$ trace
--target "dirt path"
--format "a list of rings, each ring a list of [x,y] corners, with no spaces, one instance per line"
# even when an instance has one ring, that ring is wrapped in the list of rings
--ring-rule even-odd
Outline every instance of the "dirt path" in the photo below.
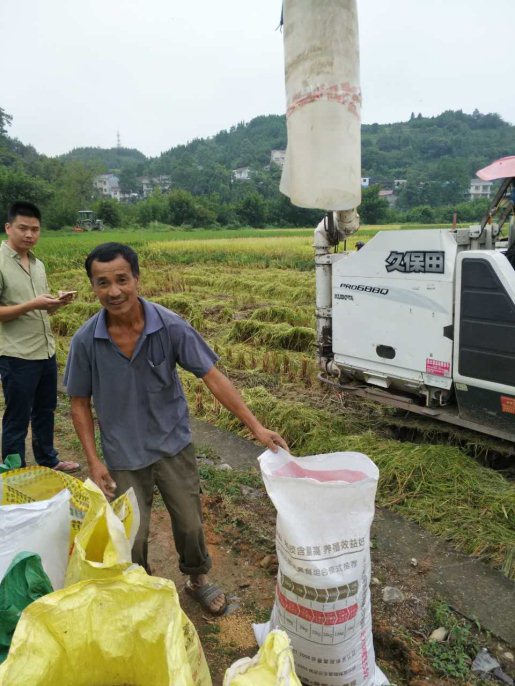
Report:
[[[221,686],[225,671],[232,662],[241,657],[255,654],[257,647],[251,627],[253,621],[266,619],[267,610],[272,607],[275,583],[274,578],[259,567],[258,561],[236,553],[231,549],[230,542],[222,539],[213,529],[212,519],[206,509],[206,499],[204,499],[207,541],[213,561],[213,569],[210,578],[222,587],[232,602],[241,606],[235,613],[223,618],[213,618],[183,591],[185,577],[179,572],[177,556],[172,541],[170,523],[166,510],[160,507],[154,510],[152,517],[149,559],[153,573],[173,580],[180,594],[181,605],[197,628],[210,668],[214,686]]]

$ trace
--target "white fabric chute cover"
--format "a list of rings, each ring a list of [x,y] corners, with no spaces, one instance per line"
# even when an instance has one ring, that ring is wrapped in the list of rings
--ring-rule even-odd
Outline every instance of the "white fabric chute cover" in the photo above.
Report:
[[[359,62],[358,28],[356,0],[284,0],[283,9],[288,142],[280,189],[295,205],[328,210],[346,210],[359,206],[361,199],[360,107]]]

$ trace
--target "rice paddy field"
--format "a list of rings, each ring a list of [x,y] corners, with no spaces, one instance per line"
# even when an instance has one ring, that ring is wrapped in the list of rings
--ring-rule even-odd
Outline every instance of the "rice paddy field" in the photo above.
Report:
[[[515,578],[515,485],[502,474],[482,466],[459,448],[442,442],[398,442],[389,429],[390,410],[322,388],[317,380],[314,349],[314,275],[312,230],[246,230],[220,231],[125,231],[79,234],[61,232],[44,234],[36,251],[46,264],[51,290],[78,290],[78,300],[53,316],[53,326],[58,338],[58,360],[62,371],[71,336],[82,323],[99,309],[82,266],[91,247],[105,241],[120,241],[131,245],[140,255],[140,295],[172,309],[196,327],[221,357],[220,367],[231,378],[254,413],[267,426],[281,433],[296,456],[343,450],[362,451],[371,457],[381,470],[377,504],[391,508],[452,543],[455,548],[481,558],[511,578]],[[181,375],[193,414],[218,426],[245,435],[245,429],[210,395],[202,382],[187,374]],[[347,244],[351,249],[357,240],[368,240],[378,229],[398,227],[363,227]]]

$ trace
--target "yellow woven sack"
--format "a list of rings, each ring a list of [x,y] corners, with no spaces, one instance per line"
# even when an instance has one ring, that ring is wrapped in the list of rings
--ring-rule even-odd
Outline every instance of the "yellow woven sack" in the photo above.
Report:
[[[235,662],[226,672],[224,677],[223,686],[302,686],[295,672],[293,657],[288,636],[283,630],[276,630],[270,632],[256,655],[252,658],[243,658]]]
[[[50,499],[64,489],[68,489],[71,495],[70,506],[71,530],[71,537],[70,546],[81,527],[90,504],[90,493],[81,480],[68,474],[44,467],[33,466],[26,468],[11,470],[0,474],[0,505],[21,504]],[[126,493],[110,504],[114,511],[129,529],[133,528],[132,517],[133,519],[132,504]]]
[[[0,505],[22,504],[50,499],[64,489],[68,489],[71,495],[70,504],[71,530],[71,537],[72,541],[82,525],[82,521],[89,507],[89,497],[83,486],[82,481],[68,474],[44,467],[35,466],[8,471],[0,474]]]
[[[24,610],[13,637],[8,658],[0,667],[0,686],[127,686],[211,686],[210,674],[195,630],[181,609],[176,589],[172,581],[146,575],[143,571],[136,570],[111,579],[84,581],[38,599]]]
[[[139,511],[133,488],[129,489],[124,495],[124,500],[115,503],[117,512],[109,503],[98,486],[88,479],[82,486],[89,496],[89,507],[80,529],[75,538],[67,569],[65,581],[66,586],[88,579],[98,579],[117,576],[132,565],[131,550],[139,524]]]

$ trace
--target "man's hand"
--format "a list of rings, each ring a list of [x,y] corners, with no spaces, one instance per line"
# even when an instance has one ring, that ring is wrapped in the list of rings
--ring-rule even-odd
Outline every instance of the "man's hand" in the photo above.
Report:
[[[108,500],[110,500],[115,496],[116,484],[111,477],[109,472],[105,465],[99,461],[92,465],[90,465],[89,470],[91,478],[102,491]]]
[[[49,294],[42,294],[31,301],[32,309],[37,310],[44,310],[48,311],[57,309],[60,305],[59,300],[53,296]]]
[[[45,310],[50,314],[54,314],[56,311],[72,302],[74,298],[75,292],[63,292],[64,294],[56,298],[54,296],[46,294],[39,296],[31,302],[38,303],[33,309],[40,309]]]
[[[254,437],[273,452],[277,452],[278,446],[284,449],[289,452],[288,446],[282,437],[277,433],[273,431],[269,430],[264,427],[262,427],[253,431]]]
[[[58,290],[58,298],[60,305],[67,305],[69,304],[74,300],[76,295],[77,295],[77,291],[64,291],[60,290],[59,292]]]

